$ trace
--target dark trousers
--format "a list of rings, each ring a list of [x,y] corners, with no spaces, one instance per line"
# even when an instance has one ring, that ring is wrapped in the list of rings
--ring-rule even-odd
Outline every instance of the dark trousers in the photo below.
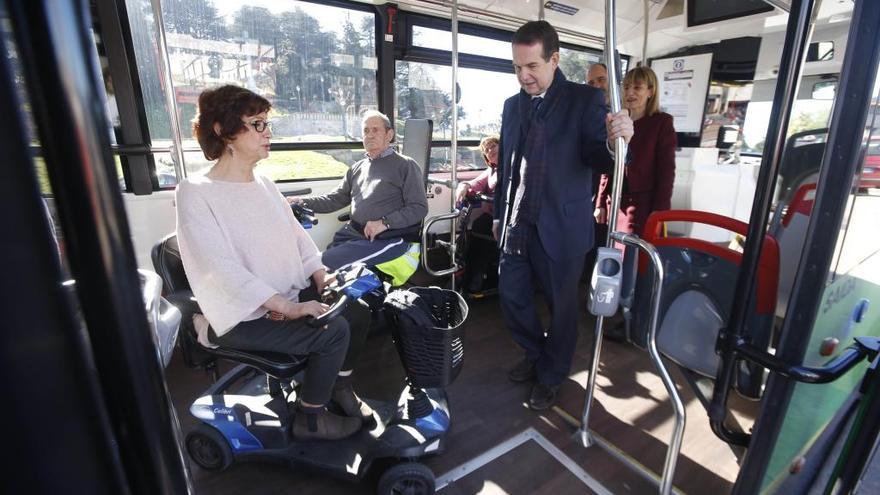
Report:
[[[606,238],[608,233],[608,225],[604,224],[594,223],[594,246],[587,254],[582,278],[587,285],[589,287],[596,260],[599,247],[604,247]]]
[[[473,221],[471,232],[467,245],[467,252],[465,261],[466,273],[462,286],[474,292],[483,289],[483,279],[490,267],[498,258],[498,246],[494,240],[490,240],[492,236],[492,216],[484,213]]]
[[[212,341],[220,346],[247,351],[266,351],[277,352],[308,359],[302,393],[302,400],[311,404],[326,404],[329,400],[339,370],[352,370],[364,345],[370,322],[369,308],[361,300],[349,305],[343,316],[336,318],[323,328],[314,328],[306,324],[304,319],[279,321],[262,318],[242,322],[220,337],[212,336]],[[317,299],[317,293],[311,287],[300,294],[300,301]]]
[[[334,238],[322,255],[322,263],[331,271],[335,271],[341,268],[345,268],[354,263],[362,263],[368,266],[374,266],[397,258],[405,254],[410,244],[400,237],[392,237],[394,231],[385,231],[382,236],[371,241],[349,223],[347,223],[334,234]]]
[[[578,282],[583,269],[584,255],[579,255],[564,259],[552,260],[544,250],[536,229],[532,226],[525,256],[502,253],[500,264],[500,296],[504,320],[514,339],[524,350],[527,358],[535,362],[539,382],[548,385],[558,385],[569,375],[578,335],[577,323],[578,311],[577,301],[578,293]],[[540,285],[551,314],[550,326],[546,331],[539,318],[535,305],[535,292]]]

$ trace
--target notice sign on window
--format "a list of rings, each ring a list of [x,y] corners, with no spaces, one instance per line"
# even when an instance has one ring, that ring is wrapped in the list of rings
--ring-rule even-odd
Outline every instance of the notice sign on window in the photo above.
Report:
[[[701,131],[712,60],[712,54],[701,54],[697,55],[656,59],[651,62],[651,66],[658,78],[658,87],[659,105],[661,110],[673,116],[675,131],[685,133],[697,133]]]

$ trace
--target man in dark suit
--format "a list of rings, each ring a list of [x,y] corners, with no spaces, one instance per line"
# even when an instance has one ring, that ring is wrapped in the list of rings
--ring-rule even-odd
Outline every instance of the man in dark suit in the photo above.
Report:
[[[603,92],[587,86],[569,82],[559,69],[559,40],[555,29],[546,21],[532,21],[520,27],[512,38],[513,65],[522,91],[506,100],[502,116],[500,178],[495,191],[493,231],[502,248],[499,283],[503,316],[514,340],[524,349],[525,357],[509,373],[510,380],[521,382],[537,379],[529,397],[529,407],[538,410],[549,408],[554,403],[559,385],[568,376],[577,339],[578,285],[586,253],[593,245],[592,175],[610,168],[615,137],[632,137],[633,123],[624,112],[613,116],[607,115]],[[551,311],[551,326],[545,331],[536,312],[534,297],[539,286]]]

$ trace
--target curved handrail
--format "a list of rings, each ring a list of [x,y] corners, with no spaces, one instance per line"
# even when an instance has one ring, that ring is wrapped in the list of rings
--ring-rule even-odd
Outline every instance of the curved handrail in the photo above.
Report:
[[[673,431],[666,455],[660,485],[660,493],[665,495],[671,493],[674,473],[681,447],[686,420],[686,410],[674,382],[671,377],[662,360],[656,343],[664,272],[664,266],[659,253],[654,246],[633,234],[615,232],[610,236],[616,241],[633,246],[641,250],[648,256],[652,263],[654,271],[649,330],[647,346],[651,359],[657,370],[670,397],[675,414]]]
[[[453,210],[452,212],[433,216],[426,219],[422,231],[420,247],[421,252],[420,254],[422,266],[430,275],[437,277],[441,277],[455,273],[459,268],[455,262],[455,255],[456,245],[451,242],[448,247],[450,252],[450,258],[452,261],[452,265],[450,268],[438,271],[433,270],[428,264],[427,255],[429,230],[432,225],[439,221],[456,219],[460,214],[460,210]]]

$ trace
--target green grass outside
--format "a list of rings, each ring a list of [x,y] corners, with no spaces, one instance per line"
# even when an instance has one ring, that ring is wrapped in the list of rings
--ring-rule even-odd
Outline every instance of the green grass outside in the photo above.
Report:
[[[270,156],[258,164],[259,172],[275,181],[317,178],[342,177],[349,168],[349,164],[339,161],[333,156],[325,153],[313,151],[272,151]],[[44,158],[36,155],[34,162],[41,194],[45,196],[52,196],[52,191]],[[118,156],[114,156],[116,174],[120,179],[123,175],[121,161]],[[173,166],[158,160],[156,166],[164,171],[173,173]]]
[[[342,177],[348,169],[348,165],[327,154],[313,151],[275,151],[270,153],[269,157],[261,161],[257,167],[257,171],[275,181],[327,177]]]

